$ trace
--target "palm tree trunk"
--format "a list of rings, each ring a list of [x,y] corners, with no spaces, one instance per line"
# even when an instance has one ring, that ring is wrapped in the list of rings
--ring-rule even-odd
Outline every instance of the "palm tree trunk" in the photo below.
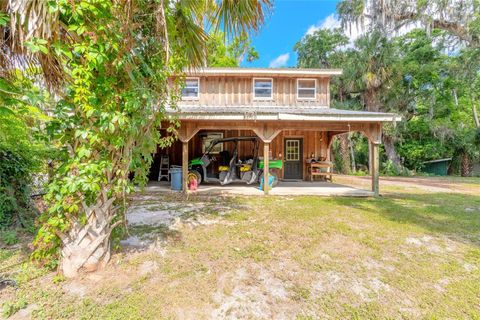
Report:
[[[461,157],[461,165],[460,172],[462,177],[467,177],[471,175],[472,165],[472,161],[469,155],[465,152],[463,152],[460,157]]]
[[[111,245],[110,240],[110,236],[113,229],[123,221],[118,221],[112,224],[116,209],[111,206],[116,198],[108,198],[105,191],[93,206],[87,207],[84,204],[84,208],[88,221],[84,224],[78,221],[75,221],[67,234],[58,234],[62,240],[61,261],[60,268],[64,275],[69,278],[75,277],[81,272],[92,272],[102,268],[109,262]]]
[[[366,90],[363,96],[364,96],[364,101],[367,111],[376,112],[378,112],[380,109],[380,104],[375,91],[373,90]]]

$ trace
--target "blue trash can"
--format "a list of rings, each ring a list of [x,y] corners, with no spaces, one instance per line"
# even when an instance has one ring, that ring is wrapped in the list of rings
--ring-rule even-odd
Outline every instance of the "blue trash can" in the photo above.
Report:
[[[171,190],[181,191],[182,189],[182,167],[180,166],[171,166],[169,172],[171,176],[171,180],[170,178],[171,184]]]
[[[275,177],[273,175],[269,174],[268,179],[268,189],[270,190],[272,189]],[[263,190],[264,178],[263,173],[261,177],[260,176],[260,181],[259,190]]]

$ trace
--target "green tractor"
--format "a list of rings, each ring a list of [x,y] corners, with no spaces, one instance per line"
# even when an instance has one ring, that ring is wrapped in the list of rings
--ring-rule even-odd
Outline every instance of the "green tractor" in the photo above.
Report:
[[[204,154],[199,158],[192,159],[189,163],[189,173],[196,176],[198,184],[205,182],[216,182],[225,185],[234,182],[243,182],[247,184],[251,184],[259,182],[263,174],[264,163],[262,159],[259,159],[258,155],[260,140],[256,137],[247,136],[249,137],[236,137],[217,139],[211,141]],[[281,160],[269,160],[269,172],[273,179],[272,187],[278,185],[278,176],[275,170],[282,169],[283,164]],[[252,155],[241,160],[238,155],[238,147],[239,143],[250,143],[252,146]],[[234,143],[232,155],[229,151],[222,151],[217,154],[213,154],[216,145],[222,143]]]

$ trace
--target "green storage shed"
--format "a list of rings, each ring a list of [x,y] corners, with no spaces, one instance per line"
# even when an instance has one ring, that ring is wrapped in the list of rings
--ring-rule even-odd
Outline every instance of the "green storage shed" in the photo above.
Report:
[[[423,162],[423,168],[422,170],[423,172],[439,176],[446,176],[448,172],[448,168],[452,159],[453,158],[443,158],[445,159],[440,159]]]

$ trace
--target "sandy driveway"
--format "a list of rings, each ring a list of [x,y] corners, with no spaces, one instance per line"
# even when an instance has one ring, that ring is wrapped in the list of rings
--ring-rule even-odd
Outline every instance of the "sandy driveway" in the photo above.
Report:
[[[424,193],[435,193],[439,192],[454,193],[480,194],[480,178],[443,177],[386,177],[382,176],[380,179],[380,187],[381,193],[385,194],[401,192]],[[335,177],[334,182],[360,188],[364,188],[366,189],[370,187],[371,179],[369,176],[353,176],[339,175]]]

